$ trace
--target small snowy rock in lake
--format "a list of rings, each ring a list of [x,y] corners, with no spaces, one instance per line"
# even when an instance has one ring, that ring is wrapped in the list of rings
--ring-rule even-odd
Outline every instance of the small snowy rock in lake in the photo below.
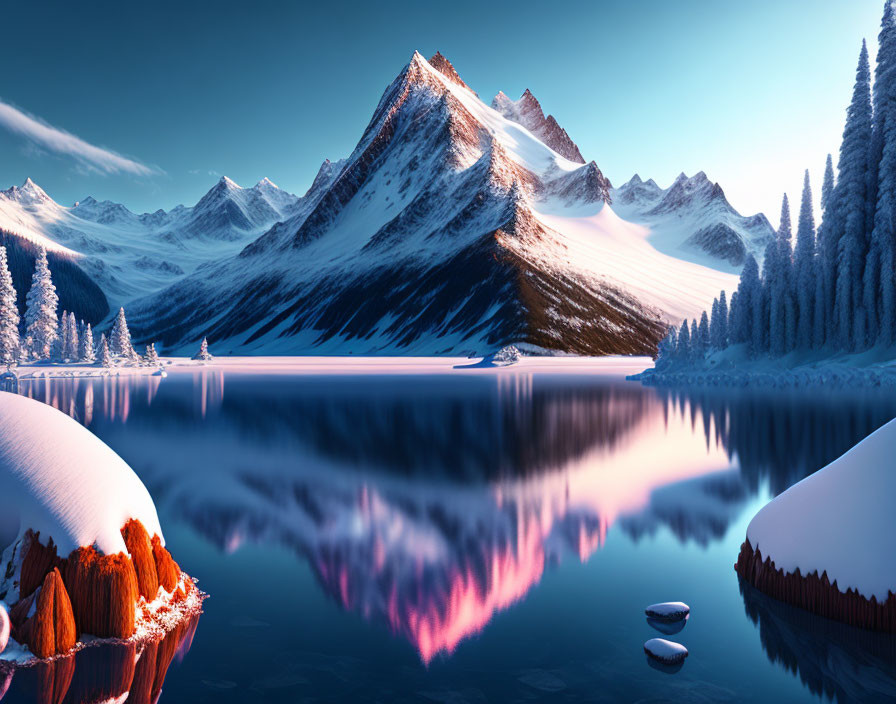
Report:
[[[669,622],[672,621],[679,621],[688,618],[689,614],[689,606],[682,602],[664,602],[650,605],[646,608],[645,612],[648,618]]]
[[[674,665],[682,663],[688,656],[688,651],[686,647],[680,644],[665,639],[657,638],[653,638],[644,643],[644,651],[651,657],[667,665]]]
[[[8,642],[10,635],[11,626],[9,617],[4,603],[0,601],[0,654],[4,651]]]

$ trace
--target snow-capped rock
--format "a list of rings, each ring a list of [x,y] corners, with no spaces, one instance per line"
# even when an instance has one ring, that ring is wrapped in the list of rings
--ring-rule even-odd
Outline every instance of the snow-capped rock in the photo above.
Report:
[[[142,618],[137,609],[141,597],[148,603],[161,599],[170,605],[183,604],[194,589],[165,548],[155,506],[143,483],[117,454],[76,421],[52,407],[15,394],[0,392],[0,509],[6,529],[0,536],[0,598],[11,604],[9,614],[13,637],[36,657],[45,658],[69,651],[83,632],[100,637],[127,638],[134,634]]]
[[[735,568],[741,577],[772,597],[858,627],[896,632],[896,565],[890,557],[896,553],[896,533],[892,529],[892,498],[896,489],[896,474],[892,470],[892,459],[896,443],[896,421],[892,421],[866,438],[835,461],[789,488],[762,508],[751,521]]]
[[[522,125],[483,103],[441,54],[430,63],[417,52],[384,93],[354,151],[342,164],[324,164],[296,214],[273,227],[238,253],[194,272],[171,288],[131,305],[132,328],[140,338],[162,340],[167,349],[192,353],[201,337],[243,352],[294,353],[298,351],[419,354],[459,353],[478,356],[513,342],[586,354],[651,353],[667,322],[699,314],[721,290],[735,287],[735,277],[665,256],[645,240],[646,229],[620,219],[610,206],[610,184],[596,165],[568,160]]]
[[[650,605],[644,610],[647,616],[658,620],[669,621],[679,621],[688,617],[690,610],[688,605],[682,602],[664,602]]]
[[[712,183],[702,171],[691,177],[681,173],[669,188],[661,189],[652,178],[644,182],[637,173],[627,183],[610,191],[614,208],[623,218],[650,227],[648,239],[657,249],[665,253],[699,263],[734,271],[739,270],[749,253],[761,261],[766,245],[774,236],[774,230],[764,215],[742,216],[729,204],[719,183]]]
[[[653,638],[644,643],[644,651],[651,657],[667,665],[673,665],[682,663],[688,656],[688,651],[686,647],[680,644],[661,638]]]

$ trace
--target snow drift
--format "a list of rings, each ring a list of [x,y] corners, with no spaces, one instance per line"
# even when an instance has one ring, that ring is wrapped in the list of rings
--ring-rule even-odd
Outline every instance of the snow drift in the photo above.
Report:
[[[121,458],[76,421],[46,405],[14,394],[0,393],[0,511],[5,519],[0,524],[0,576],[0,599],[9,603],[13,637],[38,657],[47,657],[71,650],[82,632],[101,637],[130,638],[159,601],[183,603],[194,588],[165,548],[154,503],[141,481]]]
[[[751,522],[735,568],[739,575],[758,589],[780,600],[859,627],[896,632],[896,563],[891,559],[896,552],[896,533],[893,529],[893,497],[896,493],[896,479],[892,459],[896,450],[896,421],[891,421],[827,466],[791,487],[760,510]]]

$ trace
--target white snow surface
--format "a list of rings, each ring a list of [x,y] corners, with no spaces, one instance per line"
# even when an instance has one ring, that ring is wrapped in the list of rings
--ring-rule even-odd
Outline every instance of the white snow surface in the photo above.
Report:
[[[644,610],[647,616],[664,620],[679,620],[689,615],[689,606],[682,602],[664,602],[650,605]]]
[[[6,607],[4,603],[0,601],[0,654],[4,651],[9,640],[11,627],[10,621]]]
[[[45,544],[51,537],[63,556],[79,547],[95,545],[105,555],[127,551],[119,529],[131,518],[140,519],[150,535],[156,534],[164,541],[155,506],[146,488],[130,467],[111,449],[75,420],[46,404],[7,392],[0,392],[0,510],[7,519],[18,517],[18,535],[9,541],[0,540],[0,549],[4,549],[30,529],[40,532],[40,541]]]
[[[686,647],[680,644],[661,638],[653,638],[644,643],[644,649],[649,655],[666,664],[676,664],[683,661],[688,655],[688,651]]]
[[[748,525],[747,537],[753,547],[774,561],[776,567],[789,574],[799,568],[802,575],[826,572],[832,584],[835,580],[841,593],[853,588],[868,599],[886,600],[890,591],[896,592],[896,532],[894,524],[893,500],[896,495],[896,472],[893,467],[896,454],[896,419],[876,431],[829,465],[792,486],[761,509]]]

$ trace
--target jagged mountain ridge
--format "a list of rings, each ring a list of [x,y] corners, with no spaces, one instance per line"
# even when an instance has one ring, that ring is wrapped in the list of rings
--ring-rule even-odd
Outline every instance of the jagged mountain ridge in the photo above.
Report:
[[[522,125],[535,135],[540,138],[542,142],[567,159],[576,163],[586,163],[578,147],[559,124],[553,115],[545,115],[539,102],[528,88],[516,102],[511,99],[502,91],[497,94],[490,105],[505,117]]]
[[[152,213],[135,214],[120,204],[88,197],[68,207],[59,205],[29,178],[22,186],[0,191],[0,228],[25,243],[41,246],[74,263],[93,279],[115,306],[163,288],[210,260],[235,253],[275,223],[301,211],[302,199],[284,191],[265,178],[252,188],[242,188],[225,176],[192,207],[178,206],[169,211],[159,210]]]
[[[227,351],[291,353],[314,350],[320,353],[480,353],[511,342],[586,354],[651,354],[668,321],[698,312],[722,289],[735,285],[733,277],[662,255],[645,241],[646,229],[621,220],[609,207],[611,185],[594,162],[580,165],[563,157],[522,126],[481,102],[445,58],[437,54],[430,63],[417,53],[386,90],[353,153],[337,167],[324,165],[332,180],[316,179],[300,213],[276,225],[237,255],[204,268],[159,294],[137,301],[131,309],[132,328],[141,338],[159,340],[168,350],[187,350],[204,335]]]
[[[776,234],[764,213],[744,217],[730,205],[720,185],[709,180],[702,170],[690,178],[681,173],[668,189],[661,189],[653,179],[643,180],[637,173],[628,182],[611,192],[615,211],[628,220],[653,227],[654,234],[648,240],[658,249],[666,254],[717,267],[725,267],[731,271],[738,271],[750,253],[761,262],[766,245]]]

